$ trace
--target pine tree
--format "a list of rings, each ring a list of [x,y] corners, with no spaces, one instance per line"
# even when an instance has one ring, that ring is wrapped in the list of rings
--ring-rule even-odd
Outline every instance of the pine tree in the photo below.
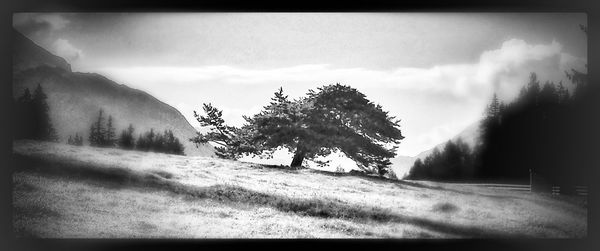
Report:
[[[88,137],[89,143],[90,141],[90,146],[96,146],[98,141],[97,136],[97,132],[96,123],[93,123],[90,127],[90,132]]]
[[[148,135],[147,133],[146,139],[148,147],[149,150],[153,150],[155,145],[156,139],[156,135],[152,127],[149,133],[148,131]]]
[[[133,149],[135,146],[135,142],[133,134],[135,129],[133,128],[132,124],[129,124],[129,127],[121,132],[118,142],[119,146],[125,149]]]
[[[91,146],[104,146],[105,144],[105,134],[106,130],[104,127],[104,120],[103,111],[104,110],[100,109],[98,115],[98,117],[95,123],[93,123],[90,129],[89,141]]]
[[[77,133],[74,136],[70,135],[67,141],[68,144],[78,146],[82,146],[83,144],[83,140],[81,136]]]
[[[116,135],[114,126],[112,116],[109,115],[107,122],[105,136],[104,142],[104,146],[113,147],[115,144],[115,137]]]
[[[356,162],[362,170],[382,175],[391,163],[389,159],[394,157],[396,146],[403,137],[399,129],[399,121],[384,111],[380,105],[376,105],[367,99],[365,95],[353,88],[338,84],[320,87],[315,91],[309,90],[306,97],[290,101],[281,88],[275,93],[269,105],[265,106],[261,112],[251,117],[244,117],[247,123],[240,128],[226,126],[221,116],[221,111],[208,104],[204,106],[207,117],[194,114],[202,126],[211,126],[211,132],[207,134],[198,133],[197,137],[190,139],[196,143],[213,142],[220,145],[217,149],[217,154],[221,157],[236,158],[244,154],[251,154],[269,157],[274,150],[282,146],[295,154],[289,167],[300,167],[306,158],[315,161],[317,157],[330,155],[333,151],[339,151]]]
[[[216,144],[215,149],[215,154],[221,158],[235,159],[241,152],[257,152],[252,144],[242,144],[248,142],[245,136],[248,133],[243,133],[243,130],[231,126],[227,126],[222,118],[222,111],[208,103],[209,104],[203,104],[203,109],[206,115],[207,116],[200,116],[195,110],[193,114],[202,127],[210,127],[210,132],[205,134],[199,133],[194,137],[189,140],[196,144],[196,146],[210,142]]]
[[[78,146],[82,146],[83,144],[83,140],[81,136],[77,133],[76,133],[74,141],[74,144]]]
[[[184,153],[184,148],[182,144],[180,142],[178,138],[176,138],[171,130],[165,130],[164,136],[165,144],[165,152],[168,153],[178,154],[183,155]]]
[[[25,88],[23,94],[16,100],[15,105],[15,109],[16,117],[14,121],[13,128],[15,139],[22,139],[26,138],[29,139],[33,139],[34,121],[32,102],[32,97],[28,88]]]
[[[496,94],[497,93],[494,93],[491,101],[487,108],[486,113],[487,118],[497,118],[499,114],[501,107],[501,103],[498,98]]]
[[[33,138],[41,140],[54,141],[58,140],[58,137],[54,128],[51,122],[49,111],[49,107],[47,103],[47,97],[39,83],[34,91],[31,103],[32,105],[32,112],[33,116],[32,120],[33,132]]]

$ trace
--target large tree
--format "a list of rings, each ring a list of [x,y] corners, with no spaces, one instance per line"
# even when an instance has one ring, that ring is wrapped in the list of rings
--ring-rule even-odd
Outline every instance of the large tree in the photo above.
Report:
[[[368,100],[365,95],[353,88],[339,84],[320,87],[316,90],[309,90],[306,96],[292,101],[284,94],[281,88],[277,91],[271,101],[261,112],[250,117],[245,117],[246,123],[240,128],[225,125],[221,111],[208,104],[203,105],[207,116],[201,116],[194,112],[195,116],[202,126],[211,126],[211,131],[205,134],[200,133],[190,140],[196,143],[212,142],[219,145],[216,149],[219,157],[237,158],[245,154],[258,155],[262,157],[271,157],[275,149],[284,148],[294,153],[290,167],[300,167],[305,159],[316,160],[338,150],[354,161],[361,169],[381,175],[385,174],[391,163],[389,159],[394,157],[397,145],[403,137],[399,128],[399,122],[381,107]]]

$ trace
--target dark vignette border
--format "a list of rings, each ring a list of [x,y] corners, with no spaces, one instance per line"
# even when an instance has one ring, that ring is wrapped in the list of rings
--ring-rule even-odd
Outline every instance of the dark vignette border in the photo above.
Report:
[[[330,0],[276,1],[209,0],[205,1],[167,0],[96,0],[88,1],[66,0],[4,0],[0,2],[1,21],[0,46],[2,83],[0,85],[2,119],[0,123],[1,147],[0,167],[2,180],[0,180],[2,205],[0,226],[2,234],[1,249],[8,250],[131,250],[155,250],[169,249],[176,250],[227,249],[238,250],[261,249],[334,249],[381,250],[415,249],[482,250],[598,250],[600,246],[600,237],[598,225],[598,187],[591,183],[588,211],[588,237],[583,239],[500,239],[488,240],[484,239],[466,240],[263,240],[228,239],[216,240],[189,240],[155,239],[149,240],[127,239],[118,240],[68,239],[63,240],[47,239],[15,239],[12,230],[12,181],[11,174],[13,169],[12,148],[12,139],[10,133],[10,120],[12,116],[12,42],[10,38],[12,26],[12,13],[17,12],[192,12],[381,12],[585,12],[588,16],[588,63],[590,80],[594,83],[598,83],[597,70],[598,55],[594,45],[600,44],[598,40],[598,4],[588,0],[494,0],[488,1],[466,0],[450,1],[418,0],[390,0],[334,1]],[[581,147],[592,150],[589,161],[599,168],[590,171],[597,180],[600,167],[600,133],[595,131],[593,143]],[[590,123],[598,124],[599,116],[591,119]],[[600,101],[597,106],[589,108],[594,109],[600,108]]]

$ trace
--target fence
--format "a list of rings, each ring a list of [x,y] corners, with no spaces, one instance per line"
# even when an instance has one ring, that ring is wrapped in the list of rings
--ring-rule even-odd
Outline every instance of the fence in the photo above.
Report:
[[[530,169],[530,192],[550,193],[553,195],[568,195],[587,196],[588,192],[588,187],[583,185],[563,184],[562,185],[549,179],[544,176],[537,173]]]
[[[488,183],[484,184],[469,184],[469,185],[478,187],[482,187],[495,189],[506,190],[514,191],[529,192],[530,190],[530,185],[526,184],[525,185],[521,184],[509,184],[491,183]]]

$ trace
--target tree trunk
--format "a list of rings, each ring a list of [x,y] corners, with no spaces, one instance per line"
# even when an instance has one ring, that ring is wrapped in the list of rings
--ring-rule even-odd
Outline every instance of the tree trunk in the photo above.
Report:
[[[290,165],[291,168],[294,168],[301,167],[302,164],[305,156],[305,154],[304,152],[300,150],[296,150],[295,154],[294,155],[293,159]]]

